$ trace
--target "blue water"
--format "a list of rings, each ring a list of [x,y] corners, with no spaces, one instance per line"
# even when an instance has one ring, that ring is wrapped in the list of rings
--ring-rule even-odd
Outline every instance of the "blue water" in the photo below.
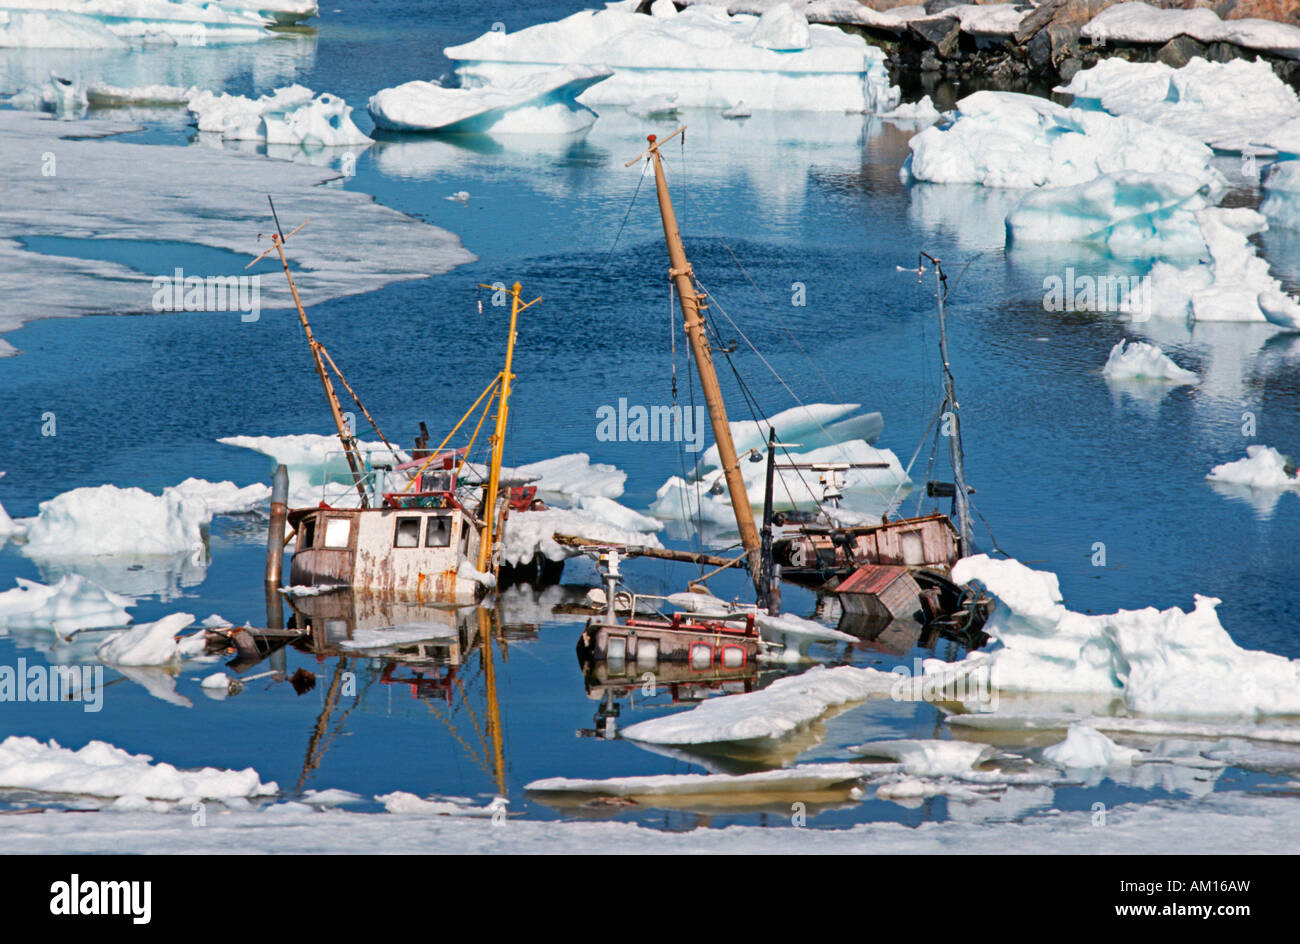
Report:
[[[1056,574],[1073,610],[1190,606],[1195,592],[1221,597],[1220,618],[1241,645],[1300,657],[1300,643],[1287,616],[1300,532],[1300,500],[1288,494],[1267,511],[1209,487],[1204,473],[1260,442],[1294,453],[1300,438],[1300,348],[1285,338],[1243,343],[1252,329],[1230,325],[1154,337],[1175,360],[1206,378],[1151,402],[1110,390],[1099,369],[1127,328],[1109,314],[1044,311],[1043,279],[1065,272],[1120,274],[1129,268],[1067,246],[1044,253],[1003,250],[996,196],[946,187],[908,189],[897,179],[909,133],[861,116],[758,116],[740,125],[711,114],[685,114],[686,146],[668,149],[668,170],[688,251],[700,279],[803,401],[858,402],[886,417],[881,443],[908,462],[940,400],[933,287],[903,272],[923,249],[943,258],[952,279],[950,337],[975,500],[985,522],[977,541]],[[407,443],[422,419],[435,434],[450,427],[499,367],[505,329],[499,309],[477,310],[478,282],[518,281],[545,301],[523,317],[507,463],[581,451],[629,473],[623,503],[643,510],[683,459],[673,444],[604,443],[595,437],[597,408],[618,402],[671,403],[667,266],[652,190],[624,165],[657,127],[610,113],[580,143],[529,145],[392,138],[363,151],[346,186],[457,234],[480,261],[441,276],[313,306],[312,323],[386,432]],[[267,479],[266,458],[216,443],[219,436],[330,432],[330,421],[293,314],[268,310],[252,325],[229,313],[39,320],[5,336],[22,354],[0,361],[0,442],[6,443],[0,501],[17,518],[64,489],[107,483],[157,490],[191,476],[244,484]],[[65,705],[0,705],[3,730],[77,746],[94,737],[183,766],[253,767],[286,790],[341,787],[369,797],[394,790],[476,796],[496,789],[480,738],[485,699],[481,648],[469,656],[450,705],[381,681],[379,662],[347,659],[359,692],[327,714],[324,752],[303,777],[303,766],[338,660],[290,651],[287,666],[317,672],[317,688],[304,695],[264,678],[222,704],[203,698],[196,682],[214,667],[187,668],[177,688],[194,707],[169,706],[125,679],[112,686],[98,715]],[[169,50],[76,60],[109,81],[196,81],[220,73],[230,91],[260,93],[293,80],[360,105],[378,88],[449,71],[440,50],[503,21],[512,29],[565,14],[579,5],[557,1],[532,5],[352,3],[336,12],[327,5],[317,33],[238,52]],[[503,643],[492,644],[504,730],[505,776],[513,807],[536,817],[560,815],[522,795],[522,784],[544,776],[593,777],[702,770],[697,758],[657,756],[626,741],[579,737],[595,714],[574,655],[575,623],[511,619]],[[263,624],[261,521],[217,519],[208,566],[134,608],[137,622],[178,610]],[[807,758],[847,758],[846,746],[871,738],[948,736],[935,707],[874,702],[833,718]],[[124,261],[147,273],[199,264],[184,246],[56,241],[44,251]],[[913,823],[950,815],[942,799],[911,809],[874,799],[816,813],[816,827],[880,818]],[[1060,788],[1027,810],[1168,797],[1170,790],[1103,785]],[[785,807],[765,813],[601,812],[669,828],[789,819]],[[741,340],[733,362],[767,413],[793,405],[790,395]],[[691,568],[642,560],[630,565],[631,582],[650,592],[680,589]],[[185,144],[191,135],[175,114],[147,116],[141,140],[161,146]],[[1292,287],[1300,272],[1295,243],[1269,233],[1264,254]],[[12,546],[0,551],[0,588],[16,577],[49,578]],[[823,658],[886,667],[929,651],[890,657],[864,645]],[[621,725],[666,709],[665,695],[623,707]],[[0,661],[40,657],[20,639],[0,637]],[[786,610],[812,616],[814,595],[788,588]],[[48,64],[0,51],[3,75]],[[1248,789],[1261,778],[1229,770],[1215,788]],[[741,578],[725,575],[712,583],[722,596],[743,593]],[[570,563],[565,580],[580,584],[595,578],[590,565]],[[736,412],[743,400],[724,364],[723,387]],[[57,415],[57,436],[41,436],[44,413]],[[1243,413],[1254,414],[1257,436],[1242,436]],[[791,305],[795,283],[806,286],[807,306]],[[1105,546],[1105,567],[1093,566],[1098,541]],[[923,481],[928,444],[912,474]],[[466,205],[445,198],[463,189],[472,195]]]

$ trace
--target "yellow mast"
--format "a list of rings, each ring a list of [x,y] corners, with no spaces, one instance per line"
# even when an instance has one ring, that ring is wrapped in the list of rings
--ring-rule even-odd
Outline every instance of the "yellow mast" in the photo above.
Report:
[[[743,547],[748,558],[750,572],[757,589],[760,573],[761,543],[738,460],[700,309],[704,295],[696,292],[692,281],[693,271],[685,253],[664,173],[659,149],[663,142],[657,142],[656,135],[648,135],[649,154],[654,166],[658,199],[670,262],[669,273],[674,282],[684,318],[685,329],[697,367],[721,462]],[[686,130],[682,128],[664,141]]]
[[[480,572],[487,572],[490,563],[494,533],[499,481],[508,416],[510,388],[513,377],[511,372],[518,314],[542,299],[539,297],[527,303],[521,303],[521,285],[517,281],[510,291],[512,301],[509,331],[504,368],[501,377],[495,431],[492,437],[492,452],[477,567]],[[495,288],[489,285],[484,288]]]

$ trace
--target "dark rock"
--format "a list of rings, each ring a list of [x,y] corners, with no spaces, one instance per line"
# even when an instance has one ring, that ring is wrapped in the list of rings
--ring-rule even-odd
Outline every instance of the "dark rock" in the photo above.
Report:
[[[956,52],[960,37],[960,22],[954,17],[944,17],[941,16],[912,21],[909,25],[911,30],[932,46],[940,58],[949,58]]]
[[[1173,38],[1160,47],[1156,54],[1155,60],[1175,68],[1179,68],[1186,64],[1191,58],[1205,56],[1207,51],[1206,46],[1193,38],[1185,35],[1181,35]]]
[[[1045,71],[1051,63],[1051,40],[1049,34],[1044,30],[1034,35],[1027,45],[1027,50],[1030,62],[1038,71]]]
[[[1068,57],[1060,62],[1058,69],[1059,78],[1062,83],[1069,83],[1077,72],[1082,68],[1082,63],[1078,58],[1072,57]]]
[[[941,68],[941,63],[938,57],[932,49],[926,49],[921,58],[920,67],[923,72],[938,72]]]
[[[1248,54],[1244,49],[1230,42],[1216,42],[1209,45],[1204,57],[1213,62],[1229,62],[1235,59],[1241,58],[1250,60],[1254,58],[1254,54]]]
[[[954,6],[960,5],[965,0],[927,0],[924,5],[925,13],[931,16],[937,14]]]
[[[1048,0],[1023,18],[1014,37],[1015,43],[1024,44],[1047,24],[1061,7],[1065,5],[1068,0]]]

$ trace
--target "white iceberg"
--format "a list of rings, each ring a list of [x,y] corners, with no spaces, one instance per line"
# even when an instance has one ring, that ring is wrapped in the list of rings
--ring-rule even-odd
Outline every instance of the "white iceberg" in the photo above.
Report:
[[[984,630],[994,641],[987,653],[973,655],[989,667],[991,686],[1005,691],[1111,694],[1139,714],[1174,716],[1256,716],[1300,714],[1300,663],[1268,652],[1245,650],[1236,645],[1217,619],[1218,599],[1196,595],[1194,610],[1146,608],[1093,616],[1068,610],[1063,603],[1056,574],[1033,570],[1018,562],[978,555],[962,559],[953,569],[952,580],[961,584],[978,579],[999,602]]]
[[[501,85],[541,67],[568,65],[608,66],[615,74],[581,95],[584,105],[626,105],[668,88],[678,92],[680,107],[725,108],[742,98],[764,109],[828,111],[884,111],[898,104],[898,87],[890,86],[883,53],[862,38],[829,26],[809,25],[802,13],[794,9],[766,11],[766,22],[747,14],[730,15],[718,6],[692,6],[672,16],[636,14],[637,0],[625,0],[598,11],[588,10],[512,33],[491,31],[468,43],[443,50],[455,62],[464,86]],[[799,48],[775,50],[772,45]]]
[[[1086,104],[1114,115],[1131,117],[1173,133],[1185,135],[1219,150],[1252,153],[1286,152],[1300,155],[1300,100],[1294,90],[1277,76],[1268,61],[1235,59],[1225,62],[1210,62],[1197,56],[1178,69],[1161,63],[1132,63],[1118,57],[1104,58],[1091,68],[1080,70],[1059,92],[1074,95],[1076,104]]]
[[[146,667],[175,665],[183,659],[201,655],[206,647],[204,631],[178,638],[175,634],[194,623],[193,614],[175,613],[151,623],[140,624],[107,637],[95,651],[101,662],[115,666],[139,666]]]
[[[803,451],[792,450],[778,453],[778,463],[797,464],[857,463],[882,466],[842,469],[842,489],[846,505],[866,505],[877,514],[887,506],[894,495],[905,490],[911,482],[892,450],[874,447],[861,440],[852,440],[834,445]],[[734,514],[722,470],[716,468],[690,481],[673,475],[659,488],[650,509],[651,513],[666,520],[690,520],[699,516],[712,523],[723,524],[734,522]],[[816,508],[824,502],[825,486],[822,482],[823,473],[806,469],[781,468],[779,464],[774,476],[773,503],[776,510]],[[751,508],[763,508],[766,488],[766,463],[742,460],[740,466]]]
[[[129,44],[100,21],[73,13],[54,10],[14,9],[0,9],[0,48],[77,49],[127,49]]]
[[[467,817],[474,818],[494,818],[506,814],[509,802],[505,797],[497,796],[484,806],[477,806],[469,799],[460,797],[424,799],[408,792],[396,791],[375,798],[391,814]]]
[[[294,25],[311,18],[316,17],[319,13],[318,0],[214,0],[221,8],[234,12],[244,12],[251,11],[278,25]]]
[[[27,40],[20,45],[44,48],[114,48],[107,43],[95,42],[100,30],[120,41],[192,46],[253,42],[272,37],[266,18],[249,9],[225,8],[218,4],[193,0],[21,0],[21,9],[0,10],[3,15],[21,14],[26,22],[10,41]],[[31,18],[39,10],[45,19],[44,24]]]
[[[991,187],[1024,188],[1069,186],[1084,183],[1104,174],[1131,170],[1152,174],[1181,174],[1203,185],[1224,186],[1223,176],[1210,167],[1212,149],[1182,135],[1156,128],[1141,121],[1078,108],[1066,108],[1048,100],[1020,93],[980,91],[959,100],[951,125],[924,129],[909,141],[911,153],[902,172],[903,178],[935,183],[973,183]]]
[[[187,105],[190,100],[201,92],[195,86],[185,87],[156,84],[128,87],[116,86],[101,81],[93,83],[86,88],[88,103],[93,106],[178,106]]]
[[[17,587],[0,594],[0,627],[12,629],[50,629],[62,636],[76,630],[123,626],[132,621],[126,609],[134,605],[134,599],[108,591],[79,575],[69,574],[49,586],[22,578],[16,578]]]
[[[590,497],[618,498],[623,494],[627,473],[610,464],[592,462],[588,454],[579,452],[563,455],[502,470],[503,477],[527,480],[538,488],[539,493],[574,500]]]
[[[48,112],[60,118],[73,118],[83,116],[89,104],[87,89],[76,81],[67,79],[52,72],[46,82],[38,86],[24,89],[9,98],[9,103],[16,108]]]
[[[1198,378],[1195,373],[1180,367],[1156,345],[1145,342],[1121,339],[1112,349],[1103,370],[1103,375],[1110,379],[1170,382],[1178,384],[1196,383]]]
[[[1071,186],[1039,189],[1027,195],[1006,219],[1007,240],[1011,243],[1032,242],[1076,242],[1094,245],[1117,257],[1196,256],[1206,251],[1196,213],[1210,206],[1210,189],[1195,178],[1178,174],[1127,171],[1101,174],[1089,181]]]
[[[277,89],[254,100],[240,95],[202,91],[189,99],[188,108],[196,117],[199,131],[220,134],[224,141],[264,141],[269,145],[295,145],[307,148],[344,147],[368,144],[372,141],[356,127],[351,118],[352,109],[344,100],[328,93],[317,94],[299,84]]]
[[[835,404],[813,403],[783,410],[764,420],[733,420],[728,423],[737,455],[756,449],[765,454],[770,430],[775,430],[779,442],[796,444],[794,448],[804,450],[857,440],[874,443],[883,429],[883,416],[878,412],[858,413],[862,405],[854,403]],[[718,450],[715,444],[708,447],[701,456],[698,465],[699,470],[718,469],[720,464]]]
[[[928,93],[915,102],[900,105],[889,111],[882,113],[879,117],[901,123],[920,125],[931,125],[939,121],[943,117],[934,105]]]
[[[236,771],[207,767],[195,770],[181,770],[169,764],[152,762],[154,758],[144,754],[132,754],[105,742],[93,740],[77,751],[62,747],[56,741],[42,742],[30,737],[10,736],[0,743],[0,787],[36,791],[41,793],[110,798],[141,798],[176,802],[182,800],[248,798],[273,795],[279,791],[275,782],[263,784],[253,768]]]
[[[273,473],[277,465],[284,464],[288,472],[292,506],[314,505],[326,497],[332,505],[335,498],[346,497],[349,492],[355,497],[355,490],[351,484],[351,472],[338,437],[334,435],[314,434],[291,434],[280,436],[228,436],[216,440],[221,444],[259,452],[271,459],[269,473]],[[409,455],[399,449],[395,455],[381,441],[357,440],[357,449],[370,465],[397,465],[409,460]],[[334,495],[323,496],[321,489],[331,483],[336,486]]]
[[[1247,457],[1217,465],[1207,474],[1206,479],[1213,482],[1259,490],[1300,489],[1300,483],[1295,464],[1272,447],[1257,444],[1246,447]]]
[[[1213,207],[1195,212],[1195,217],[1210,260],[1184,268],[1167,262],[1156,262],[1149,275],[1151,314],[1169,318],[1187,318],[1200,322],[1268,322],[1290,330],[1300,330],[1300,305],[1283,291],[1282,283],[1271,275],[1267,261],[1260,257],[1248,237],[1268,228],[1264,215],[1244,207],[1232,208]]]
[[[597,118],[595,112],[576,101],[578,95],[613,74],[606,68],[573,65],[520,77],[507,84],[464,88],[446,88],[434,82],[414,81],[379,91],[369,99],[368,110],[378,128],[399,131],[437,131],[445,133],[569,134],[589,128]]]

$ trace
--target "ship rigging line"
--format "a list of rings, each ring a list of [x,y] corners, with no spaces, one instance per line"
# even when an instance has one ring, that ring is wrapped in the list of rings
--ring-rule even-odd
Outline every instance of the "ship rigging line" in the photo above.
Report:
[[[606,268],[613,254],[634,207],[649,166],[649,161],[643,163],[643,169],[622,221],[617,231],[614,239],[605,257],[597,271],[599,273]]]

